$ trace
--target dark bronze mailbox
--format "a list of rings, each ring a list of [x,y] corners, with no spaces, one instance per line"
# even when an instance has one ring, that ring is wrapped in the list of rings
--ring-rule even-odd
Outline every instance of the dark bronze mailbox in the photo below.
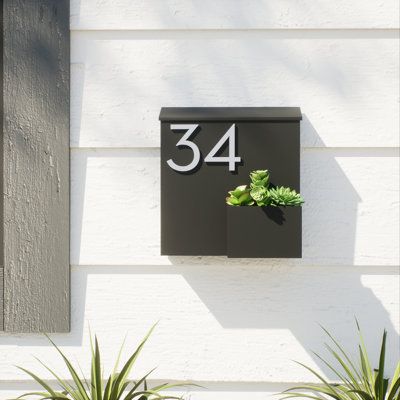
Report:
[[[248,182],[249,171],[260,169],[271,170],[271,183],[290,187],[300,192],[300,127],[301,113],[298,107],[263,108],[162,108],[160,115],[161,127],[161,254],[166,255],[185,255],[189,256],[226,255],[233,257],[301,257],[301,207],[295,210],[282,208],[278,211],[258,210],[254,207],[232,207],[226,205],[225,200],[228,190]],[[238,236],[227,234],[232,229],[242,229],[241,234],[254,239],[258,246],[242,246]],[[267,217],[269,223],[255,223]],[[253,209],[237,214],[243,208]]]

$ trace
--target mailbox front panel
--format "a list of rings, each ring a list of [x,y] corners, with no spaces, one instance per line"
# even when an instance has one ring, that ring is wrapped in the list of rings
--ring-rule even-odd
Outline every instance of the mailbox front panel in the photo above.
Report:
[[[226,255],[226,205],[225,200],[228,191],[239,185],[248,183],[250,171],[258,169],[269,169],[271,173],[271,183],[290,187],[300,192],[300,121],[240,121],[230,120],[218,122],[186,121],[162,121],[161,126],[161,254],[166,255],[185,255],[189,256],[216,255]],[[235,154],[230,155],[242,160],[234,163],[234,171],[229,170],[229,162],[209,162],[205,161],[218,142],[230,129],[234,129]],[[197,126],[196,130],[190,135],[189,139],[194,145],[176,147],[178,142],[188,130],[188,126]],[[220,157],[229,157],[231,149],[228,139],[215,155],[216,159]],[[185,166],[189,166],[190,171],[180,171],[176,170]],[[199,161],[196,165],[195,156],[199,157]],[[251,231],[243,234],[251,235]]]

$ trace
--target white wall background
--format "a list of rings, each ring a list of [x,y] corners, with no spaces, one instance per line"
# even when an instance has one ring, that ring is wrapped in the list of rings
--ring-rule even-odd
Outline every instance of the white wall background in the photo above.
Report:
[[[324,336],[316,323],[324,324],[352,350],[356,342],[354,315],[359,318],[374,357],[384,326],[389,332],[389,368],[399,357],[399,138],[398,103],[399,93],[398,2],[394,0],[345,1],[309,0],[71,0],[72,57],[72,85],[71,138],[72,186],[71,203],[72,333],[53,336],[66,353],[79,360],[84,371],[89,371],[88,324],[100,337],[107,366],[111,364],[126,332],[130,349],[156,320],[161,320],[142,357],[137,374],[158,365],[154,380],[191,380],[209,388],[190,391],[193,400],[224,399],[266,399],[295,382],[308,382],[314,378],[290,360],[297,359],[332,377],[310,350],[323,350]],[[301,106],[304,114],[302,124],[302,192],[307,201],[303,213],[303,260],[231,260],[207,257],[203,258],[160,257],[159,241],[159,111],[161,106]],[[59,359],[40,335],[0,335],[0,399],[36,387],[12,365],[21,364],[48,378],[49,374],[34,361],[35,354],[63,372]]]

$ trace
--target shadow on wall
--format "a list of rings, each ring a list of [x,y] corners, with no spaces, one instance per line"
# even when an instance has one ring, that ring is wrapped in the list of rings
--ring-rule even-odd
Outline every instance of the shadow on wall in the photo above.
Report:
[[[358,206],[361,199],[357,192],[336,160],[337,157],[353,157],[361,155],[356,151],[324,148],[303,148],[301,160],[301,192],[306,201],[303,207],[303,259],[251,259],[251,263],[262,266],[335,265],[351,266],[360,263],[355,263],[355,247]],[[177,265],[187,264],[226,265],[244,264],[250,260],[242,260],[228,259],[224,257],[189,257],[169,256],[170,263]],[[307,130],[307,141],[316,142],[320,147],[323,143],[307,116],[303,114],[301,130]]]
[[[357,333],[355,323],[355,316],[360,321],[368,349],[372,351],[374,363],[377,358],[377,349],[384,327],[388,332],[388,352],[387,361],[391,369],[396,361],[397,354],[395,350],[399,340],[399,336],[387,311],[370,288],[364,286],[362,281],[363,275],[377,275],[376,267],[314,267],[248,266],[214,263],[208,265],[186,265],[176,266],[173,273],[182,275],[221,326],[226,329],[242,329],[245,335],[246,329],[289,330],[306,352],[308,352],[317,366],[332,380],[336,379],[333,373],[314,355],[313,351],[326,355],[322,341],[329,341],[317,324],[327,327],[341,343],[356,357],[357,341]],[[394,267],[383,267],[379,275],[394,274]],[[276,346],[285,349],[285,334],[281,341],[277,341]],[[183,260],[172,260],[182,264]],[[290,354],[283,356],[290,359]],[[153,273],[164,273],[160,270]]]
[[[244,260],[231,260],[221,257],[169,257],[172,267],[148,266],[144,267],[118,266],[113,267],[112,273],[129,275],[150,274],[160,275],[175,274],[183,277],[221,326],[226,329],[276,329],[289,330],[306,351],[317,350],[316,344],[320,343],[322,335],[315,323],[319,322],[338,334],[339,339],[348,346],[356,341],[353,321],[355,316],[360,318],[364,331],[368,332],[367,345],[372,348],[377,347],[376,339],[384,326],[387,330],[392,343],[398,342],[398,335],[387,311],[371,290],[362,283],[362,275],[376,273],[376,267],[354,267],[357,212],[360,197],[335,159],[335,150],[305,148],[303,152],[313,153],[313,157],[302,157],[302,181],[302,192],[307,201],[303,209],[303,235],[307,235],[303,250],[303,261],[271,260],[252,260],[251,265],[244,265]],[[72,277],[72,333],[53,336],[61,346],[79,346],[82,342],[85,318],[86,293],[88,277],[92,274],[111,273],[98,267],[92,267]],[[71,88],[79,93],[72,94],[71,125],[76,132],[80,132],[85,72],[84,65],[76,65],[75,83]],[[247,77],[240,76],[240,67],[232,67],[233,74],[222,74],[219,67],[228,63],[221,56],[211,51],[204,57],[215,61],[209,66],[216,68],[215,75],[226,80],[225,87],[238,87],[238,82],[246,82]],[[49,346],[48,342],[40,335],[22,335],[12,336],[0,334],[0,345],[37,346]],[[85,191],[81,188],[81,197],[77,202],[74,212],[80,225],[74,229],[79,235],[71,239],[79,252],[81,239]],[[309,119],[304,114],[301,129],[307,136],[306,141],[320,147],[325,146]],[[195,102],[195,90],[190,79],[190,71],[179,77],[185,81],[186,95],[190,102]],[[251,86],[239,85],[241,96],[237,101],[256,106],[251,101],[253,94]],[[315,357],[314,362],[332,379],[332,373]],[[288,60],[283,59],[282,64],[289,65],[301,75],[304,71]],[[326,264],[326,259],[341,266],[308,267],[308,265]],[[247,52],[265,57],[261,50],[248,47]],[[393,269],[383,267],[379,274],[393,274]],[[134,319],[136,310],[126,310],[127,318]],[[320,69],[329,74],[333,67],[323,65]],[[132,87],[131,93],[140,93],[140,87]],[[271,57],[279,58],[280,54],[270,53]],[[332,76],[340,76],[339,71],[333,71]],[[319,156],[324,161],[313,164]],[[87,169],[81,168],[80,173],[85,174]],[[78,9],[81,1],[75,0]],[[177,81],[170,79],[171,86]],[[346,90],[345,84],[338,89]],[[317,165],[319,174],[314,172]],[[84,177],[79,182],[86,183]],[[329,83],[330,79],[320,80]],[[338,191],[341,195],[338,202]],[[176,89],[170,92],[176,94]]]
[[[399,337],[387,311],[369,287],[363,285],[363,275],[395,275],[395,267],[384,267],[378,272],[375,266],[362,267],[346,266],[305,267],[268,265],[243,265],[239,262],[225,262],[207,257],[196,261],[180,259],[170,260],[177,265],[167,266],[113,266],[112,275],[123,275],[125,280],[134,282],[136,277],[153,275],[156,280],[168,275],[176,275],[184,278],[221,327],[227,330],[238,329],[251,339],[251,330],[274,330],[289,331],[303,349],[313,357],[315,365],[331,379],[336,379],[332,373],[311,351],[316,351],[326,355],[322,345],[324,336],[318,324],[325,326],[355,355],[357,339],[354,317],[359,319],[365,336],[367,348],[373,350],[373,360],[377,360],[378,341],[384,327],[388,332],[388,366],[392,368],[397,356],[396,348]],[[90,275],[110,275],[110,268],[91,266],[73,274],[72,287],[72,332],[68,334],[52,334],[58,345],[75,347],[81,345],[85,327],[86,292]],[[1,334],[0,345],[10,345],[35,347],[50,345],[42,335],[13,335]],[[144,316],[147,308],[145,300],[140,298],[140,302],[130,301],[131,307],[127,307],[123,313],[126,327],[126,321],[135,321],[138,315]],[[282,334],[282,340],[277,340],[276,347],[282,349],[283,362],[291,363],[288,351],[287,334]],[[134,298],[134,292],[123,290],[123,292],[115,295],[115,301],[111,300],[110,310],[118,305],[130,292]],[[113,332],[115,320],[108,321],[104,319],[101,335]],[[193,315],[192,320],[193,327],[204,322],[204,315]],[[162,296],[168,298],[169,289],[162,290]],[[185,307],[182,303],[182,308],[174,311],[178,314],[184,312]],[[111,299],[110,294],[97,293],[97,297],[104,296]],[[151,313],[155,306],[156,303],[147,305]],[[110,284],[110,290],[115,290],[116,285]],[[171,293],[171,298],[175,297],[177,293]],[[40,355],[40,350],[36,350],[36,355]],[[265,359],[270,356],[266,352]],[[96,305],[91,302],[91,308]],[[171,291],[177,290],[172,286]]]
[[[318,150],[307,148],[302,152],[313,152],[313,157],[302,157],[302,192],[307,201],[303,209],[303,235],[307,236],[301,260],[254,259],[247,265],[248,260],[219,257],[168,257],[172,266],[113,266],[112,274],[143,275],[178,275],[183,277],[223,329],[266,329],[289,330],[303,348],[312,355],[312,350],[321,351],[323,336],[316,323],[324,325],[333,331],[348,349],[355,349],[356,339],[354,316],[359,317],[367,337],[367,346],[375,350],[382,328],[388,329],[390,349],[398,340],[398,335],[387,311],[371,290],[362,283],[363,274],[372,275],[376,273],[376,267],[354,266],[357,213],[359,196],[335,159],[336,149]],[[72,276],[72,333],[54,335],[58,344],[65,346],[79,346],[82,342],[85,325],[85,314],[87,282],[91,274],[109,274],[111,270],[93,266]],[[39,336],[27,335],[12,337],[3,336],[0,340],[0,344],[16,344],[20,346],[48,346],[47,340]],[[307,131],[308,139],[320,144],[321,140],[306,115],[303,115],[302,128]],[[84,207],[84,187],[79,190],[81,196],[75,206],[76,221],[82,222]],[[320,360],[314,357],[314,362],[329,378],[334,379],[333,375]],[[393,267],[381,267],[379,274],[393,274]],[[126,310],[126,318],[134,320],[136,310]],[[79,250],[80,237],[75,237],[76,249]],[[86,174],[85,165],[80,165],[80,174]],[[315,157],[321,157],[323,161],[316,162]],[[74,232],[83,231],[81,225]],[[85,184],[86,179],[80,179],[81,185]],[[338,191],[342,194],[338,203]],[[317,164],[319,173],[314,173]],[[331,265],[327,265],[327,260],[331,261]]]
[[[349,350],[356,349],[357,338],[354,319],[359,317],[364,333],[368,336],[367,345],[370,349],[376,349],[383,328],[387,329],[390,340],[389,348],[395,347],[399,337],[387,311],[371,290],[362,283],[362,274],[376,275],[376,267],[354,266],[357,214],[360,197],[336,160],[337,152],[333,149],[302,148],[301,191],[306,200],[303,210],[303,236],[307,237],[303,244],[303,260],[268,260],[254,259],[248,266],[245,259],[228,259],[216,257],[168,257],[221,325],[227,329],[288,329],[306,351],[310,352],[316,365],[331,379],[336,379],[333,374],[311,351],[322,351],[322,335],[317,323],[327,326]],[[307,140],[323,147],[323,143],[307,116],[303,114],[302,129],[307,131]],[[354,156],[351,151],[345,152],[344,156]],[[305,153],[312,153],[312,157],[305,157]],[[379,273],[384,275],[384,266]]]
[[[253,259],[247,266],[248,260],[219,257],[168,257],[172,266],[113,266],[112,274],[143,275],[178,275],[183,277],[223,329],[274,329],[290,331],[303,348],[312,355],[312,350],[321,351],[323,334],[316,324],[326,325],[350,349],[356,349],[356,332],[354,322],[355,315],[359,318],[366,336],[368,348],[375,349],[382,329],[387,328],[389,335],[389,348],[398,341],[398,335],[387,311],[371,289],[363,285],[362,276],[376,274],[376,267],[354,266],[357,213],[359,196],[335,159],[335,149],[318,150],[305,148],[302,152],[313,152],[313,157],[302,157],[302,192],[307,200],[303,210],[303,234],[307,236],[302,260]],[[87,281],[91,274],[110,274],[110,268],[92,267],[73,276],[72,288],[73,308],[73,330],[70,335],[56,335],[57,343],[66,346],[75,346],[81,344],[85,322],[85,313]],[[318,143],[322,142],[308,118],[304,114],[301,128],[307,130],[310,139]],[[84,202],[84,188],[80,189],[82,196],[74,211],[77,215],[76,221],[82,221]],[[36,340],[39,346],[47,343],[40,338],[24,337],[18,340],[18,344],[32,346]],[[333,374],[314,356],[314,362],[329,378],[334,379]],[[381,267],[380,275],[393,274],[393,267]],[[136,310],[126,310],[126,318],[134,320]],[[316,162],[315,157],[321,157],[324,162]],[[342,200],[338,203],[338,191]],[[73,238],[78,244],[79,249],[79,238]],[[317,164],[319,173],[314,173]],[[85,178],[78,181],[85,184]],[[327,265],[327,260],[331,261],[331,265]],[[197,323],[194,315],[193,324]],[[6,339],[10,343],[14,342],[10,339]]]

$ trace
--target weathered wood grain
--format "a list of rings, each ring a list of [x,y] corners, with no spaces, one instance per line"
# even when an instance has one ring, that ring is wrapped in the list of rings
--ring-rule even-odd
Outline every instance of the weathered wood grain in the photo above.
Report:
[[[42,0],[38,1],[4,0],[4,92],[3,156],[4,160],[3,182],[4,200],[4,330],[10,332],[65,332],[69,330],[70,311],[69,288],[69,83],[69,0]]]
[[[3,299],[4,294],[3,289],[4,280],[3,277],[3,270],[4,272],[3,266],[0,266],[0,331],[4,329],[3,318],[3,312],[4,308]]]
[[[0,331],[4,329],[3,324],[4,310],[3,301],[3,290],[4,282],[3,275],[4,263],[3,240],[3,195],[0,195]],[[0,59],[0,94],[1,92],[0,101],[0,121],[1,131],[3,128],[3,77],[3,56]],[[4,193],[3,184],[3,142],[4,141],[0,140],[0,193],[3,194]],[[2,53],[3,55],[3,0],[2,0],[0,10],[0,22],[1,26],[0,33],[0,44]]]

